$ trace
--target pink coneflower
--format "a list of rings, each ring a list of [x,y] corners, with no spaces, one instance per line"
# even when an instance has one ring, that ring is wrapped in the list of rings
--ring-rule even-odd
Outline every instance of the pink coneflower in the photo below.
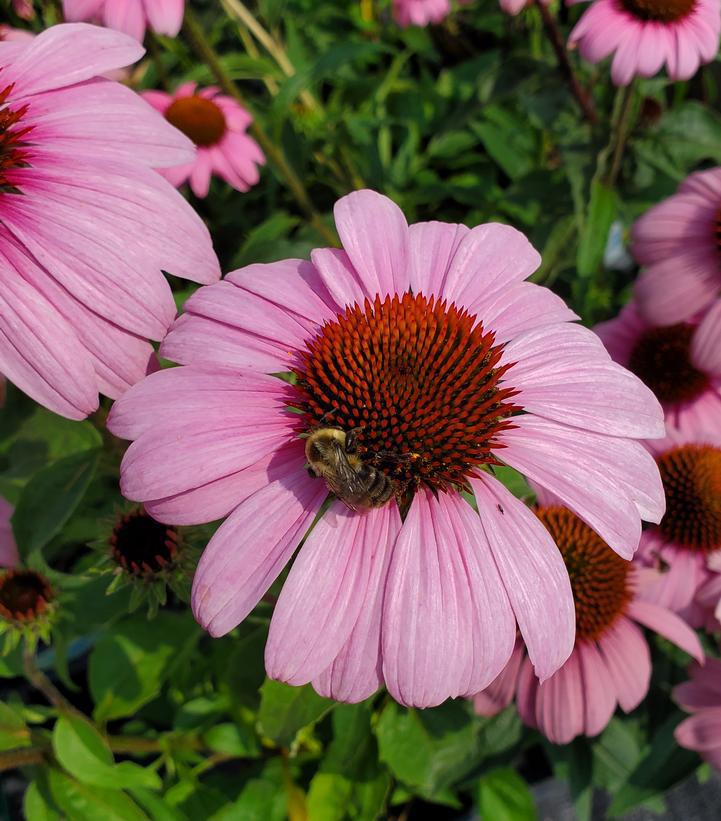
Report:
[[[173,125],[185,134],[198,147],[194,161],[173,167],[161,169],[161,173],[177,188],[188,180],[194,194],[199,197],[207,197],[212,173],[216,174],[237,190],[246,191],[260,180],[258,166],[265,163],[264,154],[254,140],[245,133],[252,120],[250,114],[236,101],[220,92],[215,86],[196,91],[197,83],[190,82],[182,85],[172,95],[156,90],[143,92],[143,97]]]
[[[0,497],[0,567],[12,568],[18,564],[19,558],[10,520],[14,510],[13,506],[8,503],[4,498]]]
[[[12,0],[12,7],[15,14],[22,19],[29,20],[33,19],[35,13],[32,0]]]
[[[666,326],[651,325],[643,318],[634,302],[625,306],[616,318],[600,324],[595,328],[613,359],[635,373],[654,393],[664,407],[667,423],[677,427],[705,430],[721,429],[721,299],[712,309],[688,321]]]
[[[664,64],[671,80],[687,80],[695,74],[701,64],[711,62],[718,52],[721,29],[721,6],[718,0],[594,0],[569,35],[569,46],[578,46],[583,58],[595,64],[614,53],[611,69],[612,80],[617,85],[627,85],[635,76],[650,77],[660,71]]]
[[[691,174],[680,186],[677,193],[648,210],[634,225],[632,233],[632,251],[638,262],[647,267],[637,282],[635,292],[639,310],[647,321],[660,325],[672,324],[686,320],[709,306],[721,294],[721,167]]]
[[[414,25],[423,27],[439,23],[447,17],[450,12],[450,0],[393,0],[393,16],[397,24],[403,27]]]
[[[506,13],[514,16],[519,14],[524,9],[532,4],[534,0],[499,0],[500,8]],[[549,4],[550,0],[541,0],[541,1],[545,7]]]
[[[662,410],[648,388],[609,358],[594,333],[570,322],[575,317],[555,294],[525,281],[541,259],[522,234],[504,225],[461,226],[435,222],[410,225],[394,202],[372,191],[359,191],[342,198],[334,209],[343,249],[316,249],[310,259],[249,266],[192,295],[160,353],[186,366],[153,374],[115,404],[108,424],[114,433],[133,440],[122,465],[122,490],[160,520],[175,524],[205,522],[230,514],[204,552],[194,580],[193,605],[197,619],[214,637],[225,634],[245,618],[282,570],[322,510],[291,569],[276,605],[265,655],[268,675],[295,685],[311,681],[318,691],[349,702],[366,698],[384,682],[393,696],[404,704],[427,706],[483,689],[507,663],[519,625],[538,675],[545,679],[561,665],[573,646],[574,620],[568,573],[546,529],[484,468],[503,461],[551,488],[629,559],[640,538],[640,518],[661,519],[663,494],[653,458],[635,438],[662,435]],[[329,446],[350,485],[391,490],[388,504],[357,511],[334,499],[326,511],[327,484],[306,470],[305,435],[326,426],[349,445]],[[460,493],[462,489],[474,492],[479,516]],[[292,373],[292,384],[270,375]]]
[[[538,683],[521,641],[517,641],[509,664],[489,688],[474,697],[474,706],[480,715],[494,715],[515,699],[524,724],[538,729],[554,744],[567,744],[577,735],[595,736],[605,728],[618,705],[627,713],[636,708],[648,692],[651,673],[650,649],[636,622],[664,636],[700,661],[704,653],[695,632],[672,612],[641,599],[636,588],[635,567],[612,551],[598,535],[567,508],[553,504],[547,506],[542,492],[538,498],[545,503],[535,509],[535,513],[548,530],[562,555],[570,576],[576,615],[576,639],[573,652],[563,666],[543,683]]]
[[[708,434],[669,428],[667,438],[647,443],[657,460],[666,493],[667,510],[659,525],[644,531],[636,560],[641,569],[645,597],[682,615],[693,624],[702,624],[703,610],[709,610],[712,591],[707,586],[717,576],[721,547],[721,435],[716,431]],[[704,593],[700,602],[693,602],[702,589]]]
[[[65,19],[69,22],[94,22],[122,32],[142,42],[147,27],[151,28],[155,33],[175,37],[181,28],[184,14],[184,0],[63,0],[63,8]]]
[[[676,742],[683,747],[698,751],[702,758],[718,770],[721,770],[721,660],[714,658],[707,658],[703,666],[693,664],[690,670],[690,680],[679,685],[674,690],[674,698],[683,709],[693,714],[679,724],[675,731]]]
[[[175,316],[174,298],[162,270],[202,283],[214,282],[220,274],[207,229],[183,198],[151,168],[159,165],[184,163],[195,153],[192,144],[128,88],[94,75],[135,61],[144,51],[138,43],[124,35],[84,24],[65,24],[48,29],[29,42],[0,42],[0,281],[0,371],[38,402],[72,419],[82,419],[98,406],[98,391],[115,398],[144,375],[153,348],[146,339],[162,339]]]

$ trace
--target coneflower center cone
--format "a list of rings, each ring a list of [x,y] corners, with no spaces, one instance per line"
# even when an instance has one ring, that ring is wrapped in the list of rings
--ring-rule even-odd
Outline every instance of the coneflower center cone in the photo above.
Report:
[[[153,519],[143,510],[139,509],[124,515],[115,526],[110,541],[112,555],[117,564],[133,575],[140,576],[155,575],[174,561],[178,552],[178,535],[175,529],[162,524]]]
[[[28,165],[24,139],[31,130],[30,126],[22,127],[22,119],[27,110],[27,104],[15,109],[11,108],[8,102],[8,98],[12,91],[12,84],[0,90],[0,193],[15,189],[11,181],[7,176],[7,171]]]
[[[696,0],[619,0],[621,7],[632,15],[644,21],[668,23],[682,19],[691,13],[695,8]]]
[[[661,402],[677,402],[694,400],[710,385],[707,375],[697,369],[691,362],[691,343],[695,329],[692,325],[684,323],[674,325],[649,329],[640,336],[631,353],[628,367],[636,375],[651,389]]]
[[[30,622],[35,620],[45,609],[54,596],[52,589],[48,581],[40,574],[31,570],[10,570],[0,578],[0,616],[8,620],[22,622]]]
[[[213,145],[220,141],[226,130],[225,116],[219,107],[212,101],[197,95],[193,95],[174,100],[165,112],[165,117],[170,123],[181,131],[198,146],[205,147]]]
[[[560,506],[536,507],[536,514],[554,539],[562,555],[568,571],[573,594],[576,617],[576,635],[579,640],[597,640],[610,628],[624,611],[632,595],[628,576],[631,565],[614,551],[587,525],[567,508]]]
[[[322,327],[300,355],[300,364],[294,369],[296,397],[289,403],[303,411],[301,433],[323,426],[356,431],[359,457],[383,471],[392,481],[396,496],[407,500],[420,485],[440,491],[466,487],[466,479],[484,464],[498,464],[493,454],[498,434],[512,423],[508,417],[520,408],[509,401],[516,391],[498,383],[510,365],[499,366],[503,348],[474,316],[452,304],[419,294],[407,293],[354,305]]]
[[[668,540],[688,549],[705,553],[721,548],[721,449],[706,445],[690,444],[675,448],[665,453],[657,460],[667,500],[666,512],[659,526],[662,533]]]

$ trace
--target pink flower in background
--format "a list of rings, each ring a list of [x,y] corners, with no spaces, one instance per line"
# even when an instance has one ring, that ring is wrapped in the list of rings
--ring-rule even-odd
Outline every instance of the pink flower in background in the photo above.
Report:
[[[664,326],[653,326],[643,318],[634,302],[625,306],[616,318],[599,324],[595,328],[613,359],[635,373],[654,393],[664,407],[667,424],[699,430],[721,430],[721,300],[703,314],[685,322]]]
[[[632,251],[638,262],[647,267],[636,284],[635,293],[639,311],[648,322],[658,325],[672,324],[686,320],[708,307],[721,293],[721,167],[691,174],[680,186],[677,193],[651,208],[635,223],[632,233]]]
[[[569,47],[578,46],[583,59],[596,63],[614,54],[610,75],[615,85],[627,85],[635,76],[652,77],[665,65],[671,80],[687,80],[695,74],[701,64],[713,61],[718,51],[721,31],[721,4],[718,0],[594,0],[569,35]]]
[[[518,14],[532,3],[532,0],[499,0],[500,8],[506,13],[514,16]],[[545,7],[549,4],[550,0],[541,0],[541,1]]]
[[[65,19],[69,22],[94,22],[125,33],[139,41],[143,40],[148,26],[157,34],[175,37],[181,28],[184,12],[185,0],[63,0],[63,8]]]
[[[667,510],[660,524],[644,531],[636,558],[645,597],[680,614],[694,625],[704,624],[709,613],[717,604],[709,599],[718,585],[718,571],[721,558],[721,435],[717,429],[711,433],[669,429],[667,438],[647,443],[656,457],[666,493]]]
[[[32,0],[12,0],[12,7],[15,14],[22,19],[27,20],[32,20],[35,14]]]
[[[403,27],[414,25],[419,26],[425,26],[438,23],[445,19],[450,12],[450,0],[393,0],[393,16],[397,24]]]
[[[676,741],[683,747],[697,751],[702,758],[718,770],[721,770],[721,660],[714,658],[707,658],[703,666],[694,663],[690,670],[690,680],[679,685],[674,690],[674,699],[685,710],[693,714],[678,725],[675,732]]]
[[[143,92],[142,96],[172,124],[186,135],[198,147],[194,161],[159,170],[176,188],[188,181],[194,194],[199,197],[208,196],[211,174],[216,174],[237,190],[246,191],[260,180],[258,167],[266,162],[259,145],[245,133],[252,120],[250,115],[237,101],[220,93],[218,88],[212,87],[196,91],[197,83],[187,83],[180,86],[173,95],[157,90]]]
[[[71,419],[82,419],[98,406],[98,391],[115,398],[144,375],[153,349],[147,339],[162,339],[176,314],[173,297],[162,270],[206,284],[220,277],[208,230],[186,202],[152,167],[189,161],[195,153],[192,144],[128,88],[94,75],[136,61],[143,51],[137,42],[119,33],[82,24],[63,24],[46,30],[29,42],[0,42],[1,77],[0,150],[0,371],[38,402]]]
[[[648,644],[637,624],[643,625],[664,636],[698,660],[703,660],[703,652],[697,636],[678,616],[666,609],[643,600],[637,589],[634,566],[613,552],[597,534],[568,509],[555,504],[553,498],[541,491],[536,514],[552,536],[562,555],[570,576],[576,615],[576,639],[574,649],[567,661],[554,675],[541,683],[536,678],[522,642],[518,640],[508,665],[488,688],[474,697],[475,710],[484,717],[496,714],[515,698],[521,718],[526,725],[538,729],[554,744],[567,744],[578,735],[595,736],[606,727],[618,704],[627,713],[636,708],[648,692],[651,673],[651,662]]]
[[[14,510],[13,506],[8,503],[4,498],[0,497],[0,567],[7,568],[15,567],[19,562],[19,558],[10,520]]]
[[[499,223],[469,228],[437,222],[410,225],[394,202],[372,191],[358,191],[337,202],[334,217],[344,249],[316,249],[310,259],[249,266],[192,295],[160,351],[183,366],[151,375],[114,404],[108,423],[114,434],[133,440],[122,463],[122,491],[164,523],[201,523],[228,516],[205,549],[194,580],[193,606],[196,617],[214,637],[227,633],[246,617],[287,564],[322,508],[290,571],[275,608],[265,655],[270,676],[297,685],[311,681],[318,691],[344,701],[364,700],[384,682],[398,702],[424,707],[484,689],[505,666],[513,649],[517,621],[538,676],[547,678],[566,660],[574,641],[573,604],[567,571],[549,534],[533,514],[482,466],[504,461],[560,495],[619,552],[630,559],[640,538],[641,517],[658,522],[664,510],[662,487],[651,455],[636,439],[663,435],[662,409],[640,380],[612,361],[594,333],[570,322],[576,317],[551,291],[525,281],[541,258],[521,233]],[[305,435],[321,426],[355,436],[355,443],[333,449],[349,483],[391,490],[389,503],[356,512],[337,499],[324,509],[329,487],[306,470]],[[480,516],[457,491],[473,490]],[[269,375],[293,372],[294,385]]]
[[[35,34],[29,31],[15,28],[5,25],[0,25],[0,41],[23,41],[27,42],[34,39]]]

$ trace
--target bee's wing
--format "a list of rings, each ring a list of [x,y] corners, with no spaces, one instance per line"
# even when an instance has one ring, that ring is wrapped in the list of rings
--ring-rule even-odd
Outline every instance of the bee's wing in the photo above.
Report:
[[[357,472],[349,462],[345,453],[339,448],[334,452],[333,471],[326,474],[324,478],[329,489],[351,509],[356,510],[357,506],[355,500],[364,496],[365,488]]]

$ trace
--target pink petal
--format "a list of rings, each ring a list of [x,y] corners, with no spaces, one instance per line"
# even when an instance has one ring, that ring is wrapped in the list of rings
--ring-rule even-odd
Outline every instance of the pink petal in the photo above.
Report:
[[[584,695],[582,675],[577,652],[572,652],[565,664],[552,676],[539,685],[536,697],[536,723],[540,731],[555,744],[566,744],[584,731]]]
[[[28,44],[3,70],[3,81],[4,85],[13,84],[13,98],[19,98],[70,85],[101,75],[110,70],[132,64],[141,58],[145,51],[137,41],[118,32],[82,23],[57,24],[43,31]]]
[[[551,491],[591,527],[621,556],[630,559],[638,546],[641,533],[641,517],[654,522],[660,521],[665,507],[665,497],[655,460],[638,442],[582,431],[529,415],[514,418],[515,428],[504,432],[502,436],[504,461]]]
[[[549,533],[534,514],[493,477],[485,475],[478,479],[469,479],[476,498],[481,524],[485,533],[537,675],[542,680],[547,679],[565,662],[573,649],[575,630],[575,612],[568,573],[560,553]]]
[[[595,643],[586,641],[579,641],[576,646],[584,685],[584,707],[585,711],[584,734],[593,738],[607,726],[616,708],[616,703],[615,687],[605,662],[602,658]]]
[[[697,368],[707,373],[721,375],[721,299],[718,299],[702,320],[695,333],[691,345],[691,357],[694,364]]]
[[[707,709],[696,715],[689,717],[679,724],[675,731],[676,741],[683,747],[703,752],[716,751],[721,745],[721,706]]]
[[[383,683],[381,653],[381,625],[384,595],[393,546],[402,526],[397,506],[390,504],[373,513],[375,520],[372,524],[379,532],[371,566],[371,574],[357,620],[348,639],[334,660],[313,682],[314,689],[321,694],[339,701],[355,703],[370,697]]]
[[[492,563],[473,549],[470,520],[460,517],[445,494],[437,500],[424,490],[416,494],[395,545],[387,583],[382,625],[383,673],[389,691],[401,704],[423,707],[439,704],[448,698],[477,691],[494,679],[506,663],[513,647],[514,635],[512,616],[504,600],[500,583],[484,580],[483,572],[492,571]],[[487,594],[500,604],[500,611],[482,612],[476,586],[485,582]],[[477,628],[492,620],[480,635]]]
[[[634,292],[641,315],[651,324],[666,325],[677,323],[685,320],[704,308],[715,299],[721,286],[716,270],[690,260],[676,256],[665,261],[656,263],[644,271],[636,282]]]
[[[358,274],[353,267],[350,258],[344,250],[331,248],[316,249],[311,252],[311,260],[319,274],[324,286],[336,304],[342,309],[355,304],[362,306],[366,298],[373,298],[370,287],[361,281]]]
[[[107,27],[121,31],[142,42],[145,34],[147,20],[142,0],[105,0],[103,11],[103,24]]]
[[[427,296],[434,295],[439,296],[442,292],[444,279],[454,255],[460,243],[470,230],[464,225],[432,221],[412,224],[409,228],[410,285],[414,293],[422,293]]]
[[[598,646],[613,681],[620,707],[627,713],[635,709],[641,702],[648,692],[651,674],[651,663],[648,645],[639,628],[626,618],[622,616],[614,626],[607,630],[598,642]]]
[[[387,545],[388,532],[382,530],[389,520],[377,510],[362,514],[349,510],[342,502],[335,500],[317,523],[294,562],[274,610],[265,653],[266,672],[270,677],[295,685],[305,684],[320,674],[330,665],[346,643],[360,615],[368,590],[374,561],[383,561],[383,545]]]
[[[671,611],[650,602],[635,597],[629,604],[627,610],[628,616],[667,639],[682,649],[698,661],[703,663],[705,656],[697,634],[681,619]]]
[[[493,716],[510,705],[515,695],[522,663],[526,657],[525,647],[518,637],[508,664],[491,684],[483,690],[473,696],[474,711],[479,715],[487,717]]]
[[[372,297],[378,294],[382,299],[386,294],[403,293],[409,289],[409,245],[408,226],[401,209],[389,198],[370,190],[359,190],[351,193],[340,199],[334,207],[335,222],[343,247],[366,289]]]
[[[195,618],[214,637],[226,634],[247,616],[280,573],[313,521],[328,493],[323,482],[310,480],[304,468],[300,467],[284,478],[262,488],[243,502],[219,528],[204,551],[193,582],[192,605]]]
[[[14,509],[4,498],[0,497],[0,567],[7,568],[14,568],[19,562],[19,556],[11,525],[11,519]]]
[[[488,223],[474,228],[464,235],[454,255],[443,284],[443,298],[462,306],[468,306],[482,299],[489,299],[509,286],[525,279],[539,267],[541,258],[525,236],[512,227],[496,223]]]
[[[179,32],[182,24],[184,11],[184,0],[145,0],[145,11],[151,27],[157,33],[171,37],[175,37]]]

